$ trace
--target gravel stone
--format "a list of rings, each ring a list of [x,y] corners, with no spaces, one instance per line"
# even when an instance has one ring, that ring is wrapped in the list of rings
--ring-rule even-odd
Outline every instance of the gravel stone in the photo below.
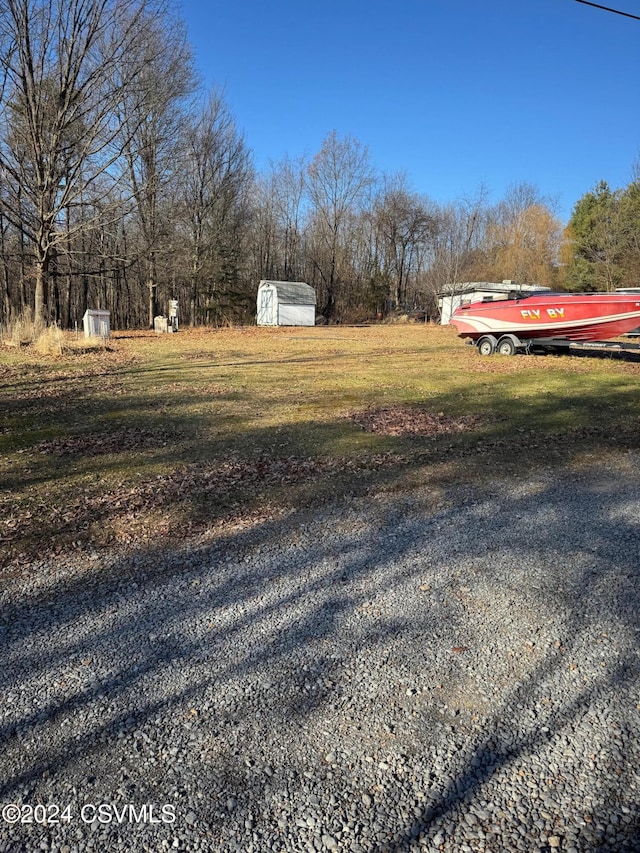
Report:
[[[249,853],[315,851],[464,853],[471,851],[640,852],[639,574],[640,530],[640,459],[621,452],[615,463],[577,460],[517,481],[492,479],[437,495],[429,485],[406,492],[374,490],[365,498],[336,498],[333,504],[193,542],[177,542],[173,552],[107,550],[42,559],[4,573],[0,590],[0,735],[0,803],[24,807],[69,808],[70,821],[17,823],[0,824],[0,851],[205,851]]]

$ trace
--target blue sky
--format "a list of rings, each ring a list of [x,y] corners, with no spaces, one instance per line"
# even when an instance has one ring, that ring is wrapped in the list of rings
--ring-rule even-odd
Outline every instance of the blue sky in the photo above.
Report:
[[[203,84],[220,86],[260,170],[285,156],[315,155],[328,131],[354,137],[368,147],[373,165],[388,173],[404,172],[412,189],[442,203],[474,195],[483,184],[496,202],[514,182],[533,183],[543,195],[557,199],[559,217],[566,222],[577,199],[603,179],[614,188],[627,185],[640,155],[640,23],[572,0],[296,0],[181,0],[181,8]],[[640,0],[610,0],[605,4],[640,16]]]

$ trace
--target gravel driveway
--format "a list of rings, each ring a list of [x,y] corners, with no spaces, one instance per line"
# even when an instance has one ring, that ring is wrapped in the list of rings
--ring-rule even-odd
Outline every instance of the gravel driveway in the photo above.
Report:
[[[532,475],[528,482],[499,482],[443,495],[435,507],[430,489],[338,501],[331,507],[227,534],[226,538],[159,556],[87,555],[42,561],[2,579],[0,629],[1,665],[0,851],[355,851],[640,851],[640,725],[639,660],[640,463],[622,453],[614,464]]]

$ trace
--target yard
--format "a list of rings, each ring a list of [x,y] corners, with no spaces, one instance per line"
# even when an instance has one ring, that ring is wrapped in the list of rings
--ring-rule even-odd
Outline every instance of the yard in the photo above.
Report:
[[[18,563],[50,551],[118,546],[149,548],[179,536],[212,536],[229,527],[246,526],[344,495],[431,485],[434,505],[446,500],[447,486],[481,481],[488,471],[514,476],[552,465],[579,470],[595,455],[612,454],[621,466],[627,452],[638,447],[639,364],[609,357],[530,356],[482,358],[447,328],[413,324],[365,327],[196,330],[158,337],[150,333],[115,333],[106,347],[86,347],[69,336],[62,354],[40,356],[26,350],[1,349],[0,474],[2,481],[0,524],[3,565]]]

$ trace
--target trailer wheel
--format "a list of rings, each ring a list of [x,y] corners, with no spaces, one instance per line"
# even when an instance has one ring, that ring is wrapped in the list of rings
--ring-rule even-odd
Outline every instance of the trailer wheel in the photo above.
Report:
[[[506,337],[501,338],[497,345],[497,351],[500,355],[507,356],[513,356],[516,351],[516,345],[513,339],[510,337],[504,336]]]
[[[482,337],[478,341],[477,346],[479,354],[483,356],[490,356],[495,353],[497,341],[492,335],[487,335]]]

